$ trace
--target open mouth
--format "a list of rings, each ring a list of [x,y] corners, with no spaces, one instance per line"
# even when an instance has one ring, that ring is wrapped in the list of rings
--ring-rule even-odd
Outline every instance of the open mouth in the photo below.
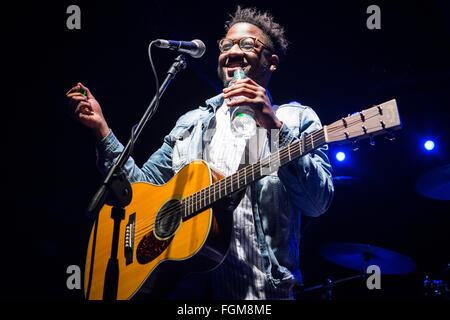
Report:
[[[235,70],[241,68],[245,70],[245,69],[247,66],[247,64],[240,62],[236,62],[234,63],[230,63],[225,66],[227,73],[229,77],[233,77]]]

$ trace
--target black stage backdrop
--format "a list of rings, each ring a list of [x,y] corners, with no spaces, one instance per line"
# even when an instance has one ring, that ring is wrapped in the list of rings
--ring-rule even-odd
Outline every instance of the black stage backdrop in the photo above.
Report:
[[[237,2],[191,1],[71,1],[19,3],[3,10],[6,34],[6,87],[3,106],[3,169],[6,173],[3,217],[4,253],[2,260],[3,278],[8,289],[1,292],[5,299],[83,300],[82,290],[69,290],[66,285],[68,266],[77,264],[83,272],[88,239],[92,222],[85,214],[86,206],[102,180],[95,166],[95,142],[91,133],[67,115],[65,92],[79,81],[88,86],[100,103],[111,127],[123,143],[128,139],[131,127],[138,121],[154,95],[155,85],[147,53],[148,43],[157,38],[181,40],[202,39],[208,49],[201,59],[187,58],[188,68],[179,73],[162,98],[159,110],[148,124],[135,147],[133,156],[140,165],[156,150],[179,116],[220,91],[220,85],[216,73],[218,50],[215,41],[224,35],[223,26],[228,14],[234,11]],[[447,0],[415,1],[256,1],[239,3],[270,11],[285,28],[290,45],[288,56],[274,76],[269,89],[277,105],[295,100],[314,108],[325,125],[348,114],[396,98],[404,126],[392,143],[378,136],[375,147],[362,142],[359,151],[353,152],[349,146],[343,148],[348,160],[339,164],[334,157],[337,147],[331,146],[329,155],[334,167],[334,176],[353,179],[336,179],[335,199],[327,213],[315,219],[305,219],[302,242],[302,265],[306,287],[320,284],[327,278],[335,280],[355,275],[356,271],[329,262],[319,253],[322,245],[332,242],[364,243],[397,252],[413,258],[418,269],[410,275],[382,275],[381,290],[368,290],[362,281],[349,281],[335,287],[335,299],[424,299],[422,285],[426,273],[436,280],[449,261],[449,200],[438,200],[423,196],[416,191],[416,181],[422,174],[449,163],[449,103],[450,65],[449,58],[450,8]],[[161,80],[176,54],[155,48],[153,56]],[[381,29],[371,30],[366,27],[368,5],[377,4],[381,10]],[[78,5],[81,10],[81,29],[69,30],[66,25],[69,5]],[[426,153],[421,145],[427,136],[436,139],[436,149]],[[320,292],[310,292],[309,298],[320,299]]]

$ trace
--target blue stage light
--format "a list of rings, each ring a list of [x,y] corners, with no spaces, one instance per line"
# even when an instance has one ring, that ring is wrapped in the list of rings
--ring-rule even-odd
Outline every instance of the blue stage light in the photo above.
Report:
[[[345,153],[343,152],[337,152],[336,155],[336,159],[339,161],[344,161],[346,157]]]
[[[435,142],[431,140],[427,140],[424,144],[424,148],[429,151],[433,150],[435,147]]]

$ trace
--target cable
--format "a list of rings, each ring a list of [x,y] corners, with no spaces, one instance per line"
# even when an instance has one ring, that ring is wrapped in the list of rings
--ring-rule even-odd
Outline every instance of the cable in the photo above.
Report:
[[[155,81],[156,91],[155,100],[155,104],[152,109],[151,109],[147,118],[148,119],[152,116],[157,109],[159,105],[160,96],[159,87],[159,79],[153,62],[151,50],[153,45],[158,41],[154,40],[150,44],[148,48],[148,52],[150,63],[153,73]],[[136,124],[132,127],[131,132],[131,143],[126,155],[123,159],[128,159],[132,153],[132,152],[134,148],[135,140],[135,130],[137,126],[137,124]]]

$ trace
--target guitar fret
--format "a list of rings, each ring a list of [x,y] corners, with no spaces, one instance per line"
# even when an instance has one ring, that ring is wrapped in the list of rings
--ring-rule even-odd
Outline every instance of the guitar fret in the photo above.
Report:
[[[286,161],[288,160],[285,154],[286,153],[286,149],[285,148],[278,150],[278,165],[281,166],[288,162]]]
[[[190,196],[189,196],[184,199],[186,211],[185,217],[186,217],[190,214],[189,207],[189,202]]]
[[[221,196],[225,196],[228,192],[227,187],[228,183],[228,179],[226,178],[222,179],[224,180],[223,183],[223,195]]]
[[[209,202],[210,204],[214,202],[215,200],[215,195],[214,191],[215,187],[214,184],[208,188],[210,188],[210,193]],[[211,192],[211,190],[212,191],[212,195]],[[210,198],[213,197],[213,199]],[[211,189],[212,187],[212,190]]]
[[[307,153],[309,149],[309,145],[308,138],[309,138],[308,134],[305,134],[305,138],[304,140],[305,140],[303,153],[305,154]]]
[[[197,198],[196,193],[194,193],[193,196],[193,212],[197,211],[196,210],[196,196]]]
[[[181,201],[182,213],[183,211],[182,216],[183,218],[186,217],[186,208],[184,204],[185,204],[185,200],[182,199]]]
[[[273,169],[276,170],[281,166],[281,151],[284,149],[279,149],[277,152],[276,167]]]
[[[228,180],[226,177],[223,182],[223,196],[224,196],[226,195],[228,191],[227,190]]]
[[[298,146],[299,152],[299,156],[303,154],[303,151],[302,150],[304,141],[303,137],[302,137],[299,142]],[[295,154],[294,157],[295,159]]]
[[[203,202],[203,206],[205,206],[206,195],[205,194],[205,189],[202,189],[200,192],[200,206],[202,206],[202,200]]]
[[[200,208],[199,201],[200,199],[198,191],[196,194],[195,201],[195,205],[196,207],[195,208],[197,212]]]
[[[190,215],[191,212],[190,207],[190,202],[191,196],[189,196],[185,199],[186,203],[186,207],[187,215]]]
[[[244,169],[243,167],[242,169],[236,172],[237,180],[236,186],[236,190],[239,190],[243,184],[243,180],[241,183],[242,176]]]
[[[261,160],[257,163],[259,163],[259,175],[262,176],[262,161]]]

